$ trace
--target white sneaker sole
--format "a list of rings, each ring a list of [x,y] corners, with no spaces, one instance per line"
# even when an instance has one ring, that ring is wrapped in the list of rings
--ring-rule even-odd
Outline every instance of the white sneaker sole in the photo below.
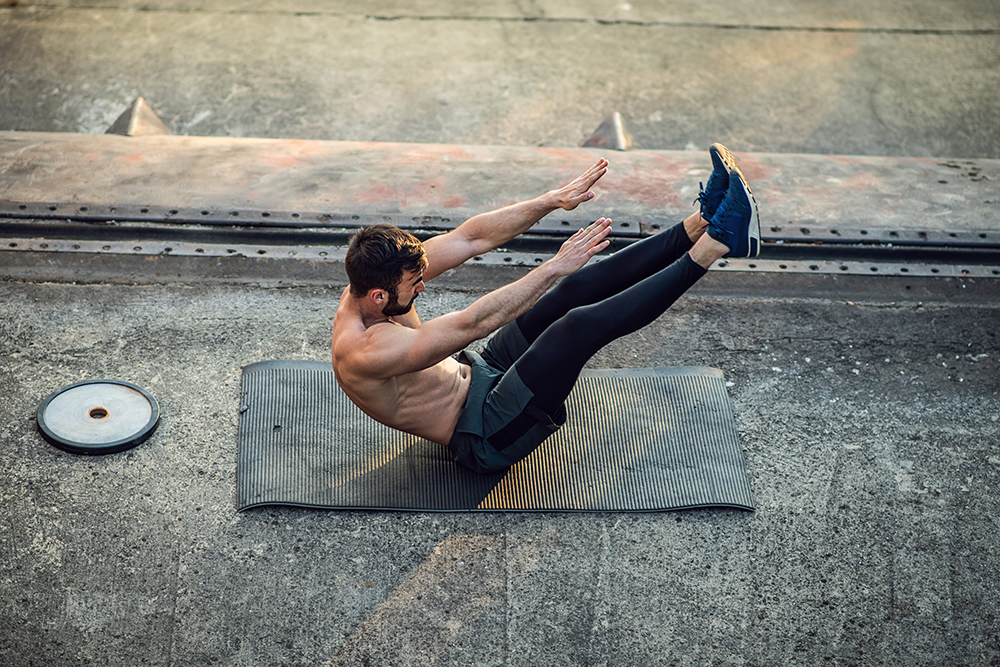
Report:
[[[759,255],[760,249],[760,228],[757,204],[749,185],[731,152],[724,146],[720,144],[713,144],[728,168],[736,171],[749,201],[751,212],[751,217],[748,228],[746,241],[749,249],[748,257],[755,257]]]

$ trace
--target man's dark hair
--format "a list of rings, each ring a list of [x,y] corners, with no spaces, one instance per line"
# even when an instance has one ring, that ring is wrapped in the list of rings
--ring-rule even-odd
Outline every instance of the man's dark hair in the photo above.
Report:
[[[427,265],[426,255],[423,247],[419,240],[411,234],[392,225],[375,225],[362,228],[351,238],[344,263],[349,278],[351,295],[359,298],[364,296],[372,289],[383,289],[394,295],[405,271],[423,271]]]

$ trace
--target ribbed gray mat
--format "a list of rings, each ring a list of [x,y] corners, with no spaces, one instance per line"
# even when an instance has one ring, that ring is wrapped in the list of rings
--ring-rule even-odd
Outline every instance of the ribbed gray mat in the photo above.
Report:
[[[743,458],[721,370],[706,368],[686,368],[585,371],[567,402],[568,423],[530,456],[504,473],[480,475],[455,464],[446,447],[387,428],[360,412],[339,388],[330,364],[306,361],[267,361],[246,366],[243,373],[237,471],[237,508],[242,510],[265,505],[287,505],[333,509],[369,509],[435,511],[656,511],[706,507],[754,508]]]

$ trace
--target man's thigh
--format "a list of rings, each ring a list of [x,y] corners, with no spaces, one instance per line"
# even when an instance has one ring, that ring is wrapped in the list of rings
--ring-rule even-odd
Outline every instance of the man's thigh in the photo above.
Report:
[[[460,424],[449,445],[456,461],[477,472],[484,473],[502,470],[526,457],[566,421],[566,412],[563,407],[550,416],[531,404],[532,392],[523,383],[515,370],[510,370],[501,377],[485,396],[470,396],[465,411],[475,411],[464,421],[460,420]]]
[[[524,353],[530,347],[515,320],[504,326],[491,337],[482,355],[485,361],[496,369],[507,371]]]

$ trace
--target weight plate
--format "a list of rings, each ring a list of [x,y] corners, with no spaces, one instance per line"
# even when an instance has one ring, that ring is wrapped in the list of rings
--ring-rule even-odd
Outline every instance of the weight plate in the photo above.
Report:
[[[159,415],[158,403],[148,392],[131,383],[114,380],[92,380],[72,384],[49,395],[39,407],[37,418],[38,427],[45,439],[58,448],[77,454],[107,454],[122,451],[138,445],[149,437],[157,426]]]

